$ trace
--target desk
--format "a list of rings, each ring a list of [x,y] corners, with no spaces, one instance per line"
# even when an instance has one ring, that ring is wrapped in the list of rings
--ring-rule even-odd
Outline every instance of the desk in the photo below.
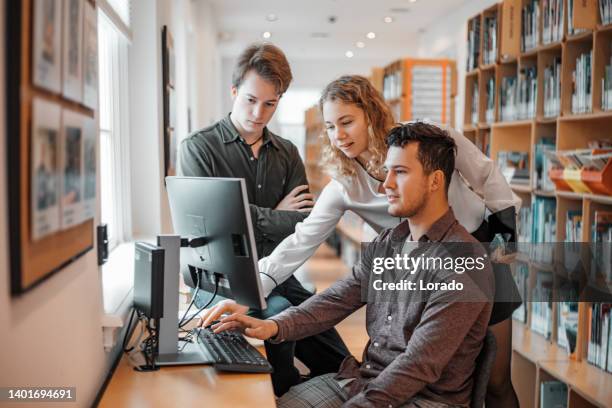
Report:
[[[242,374],[217,372],[212,366],[195,366],[165,367],[153,372],[137,372],[129,365],[125,353],[121,359],[98,406],[103,408],[130,407],[185,407],[196,406],[220,408],[229,407],[244,407],[271,408],[276,407],[275,399],[269,374]],[[260,352],[265,353],[263,346],[258,348]]]

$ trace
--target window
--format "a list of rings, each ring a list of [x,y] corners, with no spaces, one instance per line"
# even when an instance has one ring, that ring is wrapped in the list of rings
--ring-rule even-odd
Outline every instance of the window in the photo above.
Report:
[[[125,35],[104,12],[100,10],[98,22],[99,66],[99,84],[100,104],[99,108],[100,144],[101,202],[101,216],[102,222],[108,224],[109,244],[109,249],[113,250],[117,245],[131,238],[131,213],[129,179],[129,137],[128,74],[128,57],[129,41]]]

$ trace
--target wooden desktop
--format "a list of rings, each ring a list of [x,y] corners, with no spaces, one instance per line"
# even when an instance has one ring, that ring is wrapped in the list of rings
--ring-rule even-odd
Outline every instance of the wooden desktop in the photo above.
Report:
[[[254,407],[263,408],[276,406],[270,374],[253,374],[225,373],[216,371],[214,367],[201,365],[174,367],[164,367],[152,372],[138,372],[133,369],[128,362],[127,357],[124,353],[101,399],[99,407],[144,407],[199,406],[220,408],[227,407]],[[262,345],[258,351],[266,353]]]

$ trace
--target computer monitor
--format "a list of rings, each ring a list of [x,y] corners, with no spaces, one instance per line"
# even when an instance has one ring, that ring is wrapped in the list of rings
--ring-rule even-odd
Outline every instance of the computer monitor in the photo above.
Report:
[[[173,225],[175,234],[192,240],[192,247],[181,249],[181,268],[186,284],[194,288],[199,276],[199,287],[210,292],[216,279],[220,279],[221,294],[234,299],[239,303],[257,309],[262,309],[266,307],[258,271],[258,259],[246,188],[244,179],[226,178],[172,177],[166,177],[166,182]]]

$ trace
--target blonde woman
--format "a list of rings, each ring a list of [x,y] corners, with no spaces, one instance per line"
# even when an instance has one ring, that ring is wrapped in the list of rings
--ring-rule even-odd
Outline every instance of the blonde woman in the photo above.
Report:
[[[310,214],[303,222],[297,224],[294,233],[281,242],[269,256],[258,261],[262,283],[266,296],[277,286],[292,275],[334,231],[343,214],[349,210],[357,214],[378,233],[384,229],[396,226],[401,221],[387,213],[388,203],[383,186],[385,175],[383,167],[387,151],[385,139],[394,122],[391,112],[379,93],[365,77],[352,75],[340,77],[326,86],[318,103],[324,120],[325,132],[323,139],[323,163],[332,179],[323,189]],[[456,168],[449,187],[448,199],[458,221],[473,235],[483,223],[488,211],[495,212],[514,206],[518,212],[521,202],[511,190],[495,164],[465,137],[454,129],[447,129],[457,146]],[[511,323],[509,318],[513,309],[496,304],[491,319],[492,328],[498,341],[498,360],[492,373],[498,373],[490,383],[488,404],[513,406],[516,399],[510,380]],[[225,313],[246,313],[247,308],[228,300],[218,304],[203,316],[203,325],[208,325]]]

